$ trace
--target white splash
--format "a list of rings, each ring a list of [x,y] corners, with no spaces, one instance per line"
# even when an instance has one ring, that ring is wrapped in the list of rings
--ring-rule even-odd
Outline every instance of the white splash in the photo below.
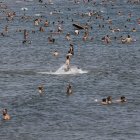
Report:
[[[29,9],[25,7],[23,7],[22,6],[21,10],[25,11]]]
[[[64,65],[66,64],[62,65],[59,69],[54,72],[50,71],[51,72],[38,72],[42,74],[46,74],[59,75],[63,75],[70,74],[74,75],[77,74],[81,74],[88,73],[88,71],[84,71],[81,69],[75,66],[71,66],[69,70],[67,72],[66,69],[66,65]]]

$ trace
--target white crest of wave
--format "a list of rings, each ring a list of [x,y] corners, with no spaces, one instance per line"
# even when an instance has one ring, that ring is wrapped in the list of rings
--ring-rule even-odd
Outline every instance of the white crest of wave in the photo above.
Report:
[[[62,65],[59,69],[54,72],[40,72],[38,73],[44,74],[48,74],[59,75],[72,74],[81,74],[88,73],[88,71],[84,71],[81,69],[75,66],[71,66],[69,70],[67,72],[66,69],[66,65],[64,65],[66,64]]]

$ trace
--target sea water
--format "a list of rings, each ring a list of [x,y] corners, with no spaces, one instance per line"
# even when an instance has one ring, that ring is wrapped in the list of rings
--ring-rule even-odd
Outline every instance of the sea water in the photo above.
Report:
[[[0,139],[3,140],[87,140],[140,140],[140,108],[139,110],[140,99],[140,33],[139,35],[140,25],[136,22],[140,14],[140,5],[127,3],[126,1],[111,1],[106,4],[99,0],[91,1],[87,3],[80,2],[75,4],[72,0],[53,0],[53,4],[49,4],[47,0],[43,0],[43,3],[39,3],[38,0],[26,1],[5,0],[2,3],[7,5],[8,11],[16,11],[15,20],[7,21],[2,11],[6,9],[0,9],[0,31],[3,32],[5,26],[8,25],[8,34],[5,36],[0,36],[0,109],[7,108],[12,120],[7,121],[3,121],[1,112],[0,129]],[[87,23],[93,27],[90,31],[89,37],[94,39],[83,42],[82,37],[85,32],[81,30],[78,36],[74,36],[74,27],[71,25],[76,22],[83,24]],[[63,68],[70,43],[74,44],[74,55],[71,60],[71,71],[65,72]],[[113,100],[119,99],[122,95],[126,97],[127,103],[119,104],[101,105],[101,99],[111,95]],[[46,18],[50,23],[49,27],[45,27],[45,32],[39,32],[39,26],[34,26],[34,20],[40,16],[45,22]],[[48,43],[47,38],[51,35],[50,31],[55,32],[60,20],[64,21],[62,25],[63,33],[59,34],[52,34],[55,39],[55,44]],[[127,36],[129,34],[136,40],[130,44],[122,44],[119,39],[112,39],[115,37]],[[96,16],[89,17],[86,15],[82,17],[80,15],[94,10],[100,13],[104,16],[104,21],[100,19],[96,19]],[[110,26],[107,22],[108,17],[112,19],[112,24],[114,28],[116,27],[122,29],[117,33],[110,32],[109,27]],[[31,43],[22,44],[23,39],[23,29],[26,29],[29,33],[28,39]],[[104,44],[101,40],[107,33],[113,41],[109,44]],[[72,86],[73,94],[69,96],[65,93],[69,82]],[[44,89],[44,94],[40,95],[38,92],[38,85],[43,85]],[[69,32],[71,34],[72,42],[66,41],[65,35]],[[58,50],[59,54],[57,58],[51,55],[54,50]],[[132,13],[130,22],[127,21],[129,13]],[[137,32],[130,32],[133,27],[137,28]],[[99,28],[99,24],[104,24],[104,28]],[[118,16],[118,11],[122,11],[122,15]],[[25,14],[29,18],[20,18]],[[28,10],[20,10],[24,7],[28,8]],[[50,12],[55,13],[50,16]],[[43,22],[40,23],[43,27]],[[18,32],[20,28],[22,31]],[[95,6],[93,2],[96,2]]]

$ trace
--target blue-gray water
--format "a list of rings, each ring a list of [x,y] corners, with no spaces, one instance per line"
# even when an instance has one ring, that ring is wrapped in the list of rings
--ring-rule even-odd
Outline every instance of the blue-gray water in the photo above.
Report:
[[[140,14],[140,4],[131,4],[126,1],[117,0],[113,2],[107,2],[105,6],[100,0],[96,1],[95,5],[91,2],[85,4],[81,1],[79,4],[75,4],[70,0],[54,0],[52,5],[45,4],[47,1],[40,3],[36,0],[31,1],[15,0],[4,0],[2,4],[7,4],[8,10],[0,8],[0,32],[3,32],[5,25],[8,25],[8,33],[4,37],[0,35],[0,109],[7,108],[12,120],[7,121],[0,120],[0,140],[87,140],[140,140],[140,81],[140,26],[137,21]],[[69,32],[71,34],[72,42],[74,45],[75,53],[71,61],[72,65],[80,67],[84,72],[84,70],[89,72],[82,74],[58,75],[52,75],[47,72],[54,72],[60,68],[64,63],[66,54],[69,48],[70,42],[65,39],[65,35]],[[76,22],[87,23],[94,28],[89,30],[90,38],[95,38],[92,40],[88,40],[84,42],[82,38],[84,31],[80,31],[80,35],[74,36],[74,27],[71,25]],[[124,95],[127,99],[127,103],[121,104],[101,105],[99,100],[110,95],[115,100]],[[49,27],[44,27],[45,32],[38,32],[40,26],[34,26],[34,19],[39,18],[34,14],[42,14],[42,19],[41,26],[46,19],[51,22]],[[50,34],[50,30],[57,31],[58,21],[65,21],[62,23],[63,33],[54,35],[55,40],[55,44],[50,44],[47,39]],[[129,33],[135,41],[130,44],[122,44],[119,39],[114,39],[114,37],[127,36]],[[29,33],[29,39],[32,44],[22,44],[23,38],[23,31],[19,32],[16,29],[27,29]],[[81,16],[78,14],[90,12],[90,10],[101,13],[105,20],[95,18],[97,16]],[[6,11],[15,11],[16,15],[12,21],[6,21]],[[73,89],[73,93],[70,97],[66,95],[66,87],[70,81]],[[105,44],[100,39],[107,34],[111,37],[112,41],[110,44]],[[43,96],[39,95],[37,88],[39,84],[44,84],[45,92]],[[109,30],[109,26],[114,27],[118,27],[122,31],[113,33]],[[25,14],[29,19],[21,19],[24,13],[21,8],[26,6],[28,9]],[[50,53],[56,50],[60,53],[57,59]],[[127,21],[129,12],[132,14],[130,21]],[[108,16],[112,20],[112,24],[107,23]],[[49,14],[57,10],[61,12],[58,14]],[[131,32],[131,28],[136,28],[138,32]],[[99,24],[104,25],[104,28],[99,28]],[[123,12],[121,16],[117,14],[119,11]],[[46,72],[46,74],[42,74],[38,72]],[[31,33],[33,29],[36,33]],[[99,102],[95,102],[96,98]]]

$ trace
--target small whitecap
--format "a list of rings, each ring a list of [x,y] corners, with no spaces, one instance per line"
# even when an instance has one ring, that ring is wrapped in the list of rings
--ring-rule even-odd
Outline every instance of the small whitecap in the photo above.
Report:
[[[98,99],[93,100],[96,102],[98,102]]]
[[[132,41],[136,42],[138,40],[135,39]]]
[[[41,16],[41,14],[35,14],[35,16]]]
[[[29,9],[25,7],[22,7],[21,10],[25,10],[24,11]]]

